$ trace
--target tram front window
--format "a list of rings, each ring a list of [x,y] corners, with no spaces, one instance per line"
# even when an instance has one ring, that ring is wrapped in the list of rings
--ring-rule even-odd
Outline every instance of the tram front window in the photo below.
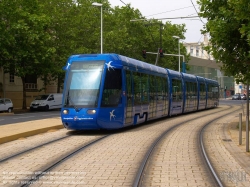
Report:
[[[65,90],[65,100],[63,104],[63,106],[72,107],[97,107],[101,78],[103,70],[103,66],[104,62],[103,61],[99,61],[93,62],[93,60],[90,64],[90,62],[73,62],[70,68],[70,72],[69,73]]]

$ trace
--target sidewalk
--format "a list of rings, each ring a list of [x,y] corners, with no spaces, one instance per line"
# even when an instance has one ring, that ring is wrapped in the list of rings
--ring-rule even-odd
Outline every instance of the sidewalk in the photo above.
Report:
[[[60,129],[64,128],[62,124],[60,116],[56,118],[53,118],[38,120],[31,121],[5,125],[1,125],[0,128],[0,144],[1,144],[18,139],[24,137],[35,135],[40,133],[44,133],[50,130],[55,129]],[[2,115],[13,115],[17,113],[21,113],[25,111],[17,110],[12,113],[0,113],[0,120]]]

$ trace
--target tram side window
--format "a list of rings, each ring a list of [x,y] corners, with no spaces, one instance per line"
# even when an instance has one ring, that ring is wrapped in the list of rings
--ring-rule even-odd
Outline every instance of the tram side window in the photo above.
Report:
[[[217,85],[212,85],[212,95],[213,99],[218,99],[219,97],[219,89]]]
[[[213,95],[212,90],[212,85],[210,84],[208,84],[208,89],[207,93],[208,97],[207,95],[208,99],[212,99]]]
[[[111,70],[106,72],[105,82],[104,83],[104,87],[102,95],[102,101],[101,106],[104,107],[114,106],[118,106],[119,103],[121,103],[121,99],[122,83],[122,74],[120,69],[114,69],[116,70]]]
[[[142,91],[141,98],[141,103],[144,104],[145,104],[149,102],[149,90],[148,75],[146,74],[141,74],[141,93]]]
[[[134,104],[137,105],[141,104],[141,99],[142,95],[141,90],[141,73],[135,72],[133,74],[133,80],[134,86],[133,84],[134,90]]]
[[[132,98],[133,100],[132,93],[132,86],[131,73],[130,71],[126,71],[126,90],[127,102],[127,106],[132,106]]]
[[[205,100],[206,98],[206,91],[205,84],[201,83],[200,84],[200,100]]]
[[[155,100],[157,100],[159,104],[160,102],[161,104],[162,100],[164,100],[166,99],[166,95],[165,91],[166,91],[164,78],[162,77],[156,77],[156,91]]]
[[[172,79],[172,94],[173,98],[172,96],[173,101],[181,101],[182,99],[182,87],[181,80],[176,79]]]
[[[156,83],[156,79],[154,75],[149,75],[149,80],[150,94],[149,98],[151,103],[152,103],[156,102],[153,100],[156,100],[157,87]]]
[[[197,84],[194,82],[186,82],[186,98],[191,99],[196,99],[197,97]]]

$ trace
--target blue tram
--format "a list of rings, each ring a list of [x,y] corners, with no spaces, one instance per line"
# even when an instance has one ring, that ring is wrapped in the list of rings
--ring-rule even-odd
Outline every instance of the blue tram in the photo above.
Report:
[[[160,67],[117,54],[80,54],[71,56],[68,60],[64,70],[66,71],[63,96],[63,105],[61,111],[61,116],[62,122],[65,128],[74,130],[93,129],[116,129],[145,122],[153,119],[211,108],[219,106],[219,85],[216,81],[193,75],[178,72]]]

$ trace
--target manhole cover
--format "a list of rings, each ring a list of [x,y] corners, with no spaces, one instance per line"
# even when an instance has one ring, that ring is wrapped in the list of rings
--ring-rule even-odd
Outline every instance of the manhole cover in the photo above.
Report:
[[[222,139],[223,141],[227,141],[228,142],[233,140],[230,139]]]

